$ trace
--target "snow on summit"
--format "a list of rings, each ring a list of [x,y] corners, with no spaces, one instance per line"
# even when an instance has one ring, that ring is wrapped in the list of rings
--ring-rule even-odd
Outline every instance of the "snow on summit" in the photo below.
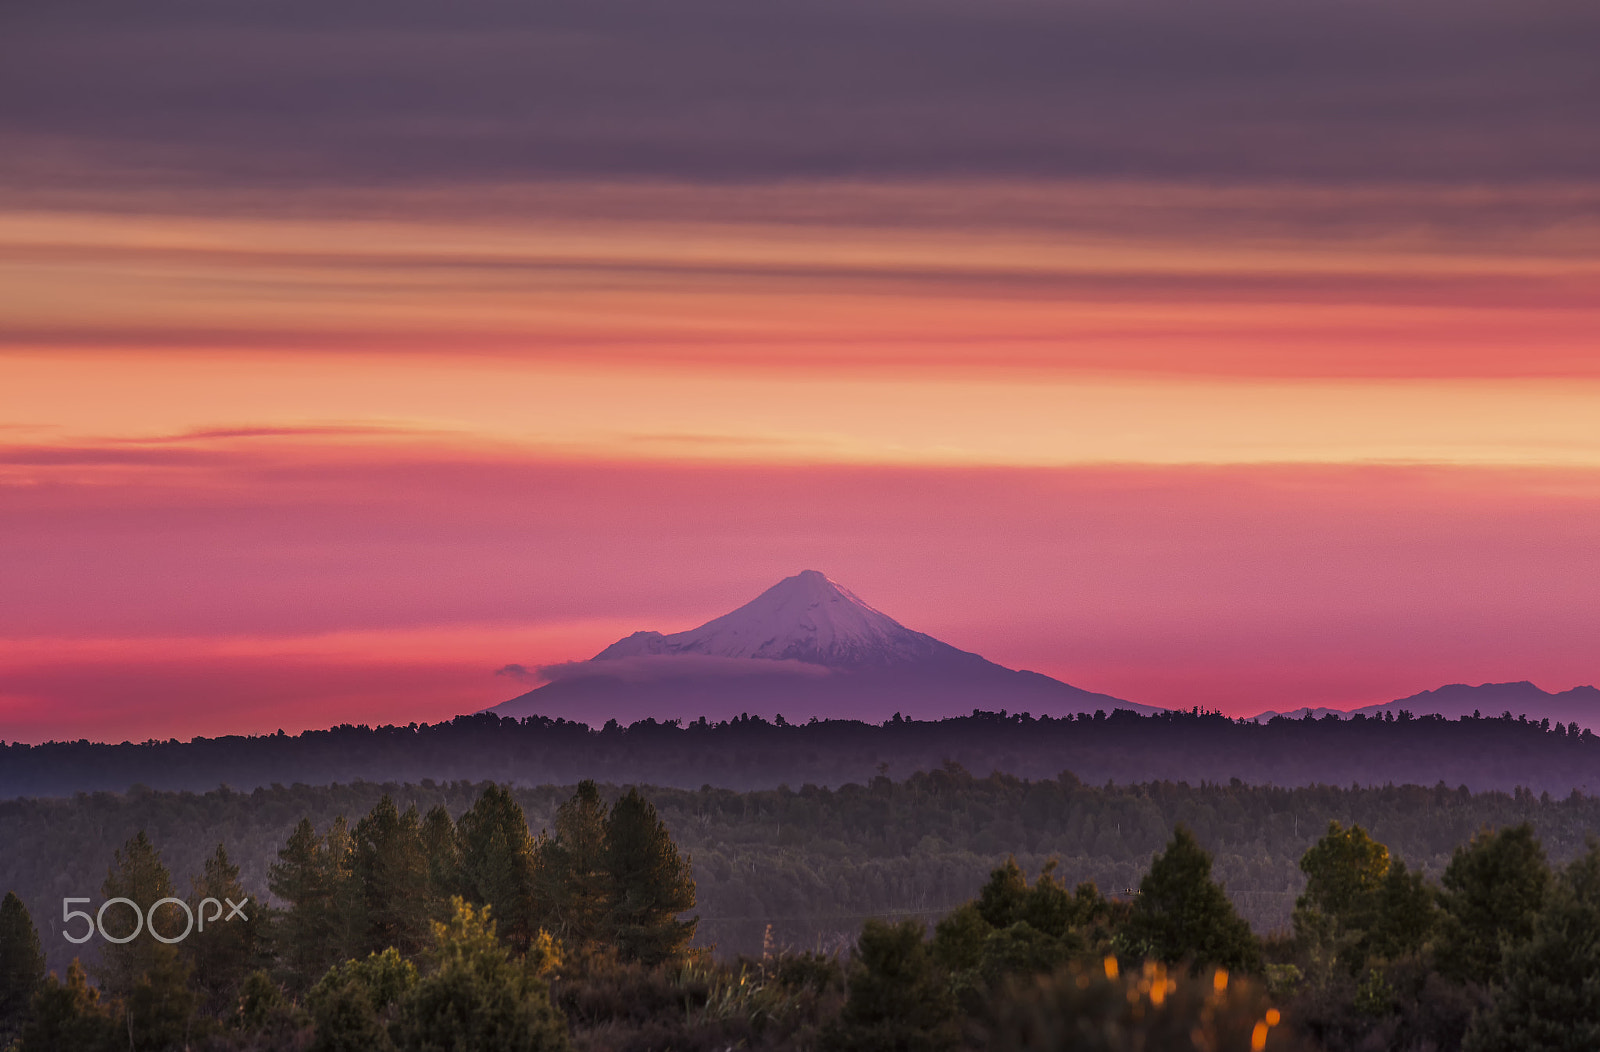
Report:
[[[819,571],[807,570],[782,580],[747,604],[693,629],[665,636],[658,632],[638,632],[604,649],[594,661],[650,655],[694,654],[718,657],[795,660],[837,668],[879,667],[976,658],[927,635],[907,629]]]
[[[1085,690],[1037,673],[1008,669],[904,626],[817,571],[808,570],[784,579],[741,607],[690,630],[670,634],[641,630],[611,645],[590,660],[540,667],[549,682],[488,710],[510,717],[551,716],[597,725],[606,719],[728,719],[755,714],[880,721],[897,712],[937,717],[983,709],[1041,713],[1090,712],[1100,709],[1157,710]]]

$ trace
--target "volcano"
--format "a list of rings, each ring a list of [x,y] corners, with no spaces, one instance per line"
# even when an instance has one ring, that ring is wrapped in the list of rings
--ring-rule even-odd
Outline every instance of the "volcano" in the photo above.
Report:
[[[1056,715],[1120,708],[1149,712],[1163,711],[1078,688],[1038,673],[1009,669],[900,624],[817,570],[808,570],[784,579],[743,606],[692,629],[671,634],[642,630],[615,642],[589,660],[540,669],[549,683],[488,710],[504,716],[545,715],[592,723],[609,719],[728,719],[745,713],[766,717],[883,720],[898,712],[910,717],[935,718],[984,709]]]

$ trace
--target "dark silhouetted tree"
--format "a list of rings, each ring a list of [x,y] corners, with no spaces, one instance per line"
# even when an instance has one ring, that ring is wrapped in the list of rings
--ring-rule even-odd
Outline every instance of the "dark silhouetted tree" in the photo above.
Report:
[[[231,863],[221,843],[205,862],[202,875],[193,879],[189,903],[197,919],[197,929],[179,945],[192,965],[206,1011],[215,1013],[234,1002],[238,987],[246,975],[263,963],[264,949],[265,904],[248,897],[239,880],[239,867]],[[230,916],[235,912],[229,902],[242,904],[242,916]],[[214,904],[205,904],[206,899],[216,900]]]
[[[324,838],[317,835],[309,819],[302,819],[278,854],[279,861],[269,868],[269,889],[287,906],[273,932],[278,955],[285,965],[295,988],[303,989],[319,978],[331,965],[355,952],[354,935],[359,926],[360,901],[350,865],[349,838],[341,818]]]
[[[593,781],[585,780],[579,784],[573,797],[557,808],[554,835],[542,841],[538,857],[540,897],[548,914],[546,925],[571,947],[578,948],[591,947],[605,934],[609,918],[611,893],[606,854],[606,808]]]
[[[1125,945],[1135,956],[1144,955],[1169,964],[1187,961],[1197,970],[1207,966],[1221,966],[1235,971],[1260,972],[1261,958],[1258,940],[1211,875],[1212,859],[1183,824],[1178,824],[1165,851],[1155,857],[1140,885],[1124,935]]]
[[[127,943],[104,943],[99,970],[104,990],[115,998],[112,1005],[118,1029],[127,1033],[134,1048],[165,1048],[185,1041],[199,999],[190,986],[191,967],[176,944],[157,940],[157,932],[174,939],[188,923],[182,907],[171,902],[160,905],[163,899],[176,898],[170,875],[153,845],[142,830],[117,851],[102,888],[104,899],[125,898],[138,905],[145,917],[140,929],[126,904],[117,904],[126,920],[113,931],[118,936],[137,930],[137,936]],[[113,911],[106,911],[107,927],[112,928]]]
[[[819,1046],[827,1052],[935,1052],[957,1048],[960,1042],[957,1003],[924,938],[923,925],[910,919],[895,925],[869,919],[863,929],[847,974],[848,996],[838,1019],[823,1031]]]
[[[45,958],[37,931],[23,902],[13,892],[8,892],[0,903],[0,1047],[19,1032],[35,993],[45,981]]]
[[[401,813],[387,794],[351,831],[354,848],[352,871],[361,890],[364,925],[362,948],[373,953],[393,945],[405,956],[414,955],[426,945],[433,906],[430,895],[429,865],[422,841],[420,816],[414,806]]]
[[[1466,1052],[1589,1052],[1600,1047],[1600,845],[1591,840],[1589,850],[1569,865],[1550,890],[1545,905],[1536,916],[1530,938],[1508,949],[1503,962],[1504,985],[1497,989],[1491,1008],[1476,1018],[1465,1041]]]
[[[462,893],[459,851],[456,840],[456,828],[444,806],[436,805],[428,811],[422,822],[422,836],[425,853],[428,861],[430,894],[435,904],[436,919],[444,919],[450,898]]]
[[[1435,889],[1429,885],[1421,871],[1409,871],[1402,860],[1393,858],[1378,894],[1377,914],[1364,948],[1368,955],[1391,960],[1420,952],[1426,942],[1436,929],[1439,915]]]
[[[657,811],[633,788],[612,807],[605,826],[606,847],[605,866],[610,878],[609,936],[623,959],[655,965],[681,956],[694,934],[698,918],[680,921],[677,916],[695,907],[696,891],[689,860],[681,857]]]
[[[501,935],[519,952],[526,952],[537,930],[535,894],[535,844],[523,811],[507,790],[495,784],[487,787],[470,809],[463,814],[456,826],[455,843],[459,861],[460,894],[469,902],[491,908]]]
[[[1474,836],[1469,844],[1456,849],[1441,879],[1440,903],[1443,911],[1439,927],[1437,961],[1441,972],[1458,980],[1487,984],[1499,980],[1504,949],[1529,940],[1550,884],[1550,872],[1544,852],[1530,825],[1524,824],[1497,831],[1485,831]]]

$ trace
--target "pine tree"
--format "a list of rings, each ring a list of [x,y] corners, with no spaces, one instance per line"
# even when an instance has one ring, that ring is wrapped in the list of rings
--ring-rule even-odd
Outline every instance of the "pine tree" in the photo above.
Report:
[[[440,920],[447,919],[449,899],[461,893],[460,861],[456,827],[443,805],[436,805],[423,817],[422,832],[424,850],[428,861],[429,883],[429,895],[433,903],[433,919]]]
[[[414,805],[402,814],[387,794],[354,828],[354,872],[361,888],[365,925],[363,949],[373,953],[392,946],[408,957],[420,951],[426,942],[431,909],[428,862],[422,841],[420,817]]]
[[[1403,861],[1396,857],[1391,863],[1378,894],[1377,917],[1368,937],[1365,949],[1369,955],[1392,960],[1407,955],[1418,953],[1437,926],[1439,913],[1434,889],[1430,887],[1421,871],[1409,872]]]
[[[320,976],[331,964],[345,956],[336,915],[342,884],[341,865],[325,851],[324,838],[317,835],[309,819],[303,817],[278,854],[279,861],[269,867],[269,890],[288,907],[279,919],[273,934],[278,954],[290,973],[292,986],[303,989]]]
[[[207,1011],[215,1013],[231,1002],[238,986],[247,974],[261,963],[264,921],[263,905],[246,894],[239,879],[239,867],[231,863],[223,845],[219,843],[213,855],[205,861],[203,874],[193,879],[189,903],[195,915],[205,923],[180,945],[192,965]],[[234,916],[230,903],[242,903],[243,917]],[[214,900],[201,913],[206,899]]]
[[[1504,949],[1530,939],[1551,879],[1545,854],[1528,823],[1496,832],[1486,830],[1473,837],[1468,845],[1457,848],[1441,879],[1440,903],[1443,910],[1439,928],[1437,960],[1441,972],[1457,980],[1487,984],[1499,980]]]
[[[15,892],[8,892],[0,903],[0,1048],[21,1029],[34,994],[45,981],[45,958],[37,931],[25,906]]]
[[[1373,840],[1359,824],[1345,830],[1338,821],[1331,821],[1327,833],[1305,853],[1298,866],[1307,876],[1306,889],[1296,904],[1297,908],[1314,910],[1332,918],[1343,927],[1367,928],[1375,912],[1379,891],[1390,864],[1388,848]]]
[[[956,999],[926,944],[922,924],[910,920],[894,925],[871,919],[864,926],[848,974],[848,996],[839,1017],[823,1031],[819,1045],[826,1052],[938,1052],[959,1046],[960,1032]]]
[[[593,781],[581,781],[573,797],[557,809],[554,835],[542,842],[538,858],[540,897],[548,914],[548,926],[573,948],[592,947],[606,932],[610,903],[610,877],[606,870],[606,808]]]
[[[117,851],[102,888],[104,900],[120,897],[134,902],[144,914],[144,923],[135,938],[124,944],[106,943],[101,950],[100,976],[103,990],[113,997],[113,1019],[118,1030],[126,1033],[134,1047],[164,1048],[183,1041],[199,999],[190,986],[192,970],[177,944],[165,943],[154,937],[157,931],[171,938],[188,923],[186,914],[172,903],[156,909],[158,901],[176,897],[171,876],[143,830]],[[134,930],[137,922],[125,925],[111,920],[116,915],[108,909],[105,920],[115,935]],[[174,922],[174,914],[185,918]]]
[[[464,899],[474,904],[489,907],[499,922],[500,933],[519,952],[526,952],[537,930],[535,896],[535,845],[523,811],[505,788],[490,784],[456,825],[456,842],[459,858],[459,880]]]
[[[1378,922],[1382,894],[1391,864],[1387,847],[1371,839],[1359,824],[1346,829],[1338,821],[1330,821],[1328,831],[1303,855],[1298,866],[1308,876],[1305,891],[1297,900],[1293,918],[1294,930],[1304,949],[1323,962],[1339,961],[1354,976],[1364,967],[1370,948],[1369,932]]]
[[[606,868],[610,878],[610,934],[622,958],[653,965],[681,956],[694,934],[699,918],[681,921],[677,917],[695,906],[696,888],[689,859],[681,857],[656,809],[633,788],[613,806],[605,826]]]
[[[469,1049],[475,1052],[564,1052],[569,1046],[567,1023],[552,1003],[546,983],[538,973],[539,963],[532,954],[527,960],[513,961],[499,940],[487,909],[478,910],[460,898],[454,899],[450,922],[433,924],[435,970],[418,982],[401,998],[398,1017],[392,1029],[396,1045],[404,1052],[431,1052],[448,1049]]]
[[[171,925],[173,909],[170,905],[158,911],[152,908],[159,900],[174,896],[174,887],[169,873],[145,832],[141,830],[114,853],[114,861],[102,886],[103,899],[125,898],[133,902],[144,918],[142,926],[125,904],[116,904],[104,910],[104,923],[108,933],[120,938],[137,930],[137,936],[127,943],[104,942],[100,952],[101,960],[96,972],[104,991],[115,997],[127,997],[141,977],[150,974],[160,959],[178,954],[175,946],[158,941],[151,932],[157,923]]]
[[[85,971],[76,958],[69,967],[65,983],[52,974],[35,993],[16,1052],[111,1052],[126,1045],[113,1022],[99,1002],[99,991],[88,986]]]
[[[1026,877],[1012,855],[1002,866],[992,871],[989,880],[980,891],[976,904],[978,912],[988,924],[995,928],[1005,928],[1021,919],[1027,906],[1029,890]]]
[[[1600,1047],[1600,845],[1591,840],[1588,851],[1570,864],[1552,888],[1545,906],[1536,917],[1530,939],[1512,948],[1504,960],[1504,986],[1498,990],[1491,1008],[1475,1019],[1464,1046],[1468,1052],[1587,1052]]]
[[[1259,972],[1262,966],[1258,940],[1211,875],[1212,859],[1185,826],[1178,824],[1166,851],[1154,858],[1149,873],[1142,879],[1123,938],[1135,955],[1142,954],[1169,964],[1188,961],[1196,971],[1207,966],[1221,966],[1234,971]]]

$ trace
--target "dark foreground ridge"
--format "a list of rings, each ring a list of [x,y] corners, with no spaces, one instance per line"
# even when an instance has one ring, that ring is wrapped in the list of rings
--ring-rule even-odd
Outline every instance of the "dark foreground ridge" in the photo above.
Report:
[[[1143,716],[1126,710],[1053,718],[983,711],[938,721],[891,719],[881,724],[839,720],[792,724],[747,717],[726,721],[607,723],[603,728],[535,715],[517,720],[484,713],[430,725],[340,727],[306,733],[104,744],[83,741],[0,746],[0,797],[62,796],[84,791],[124,791],[133,786],[202,792],[224,784],[243,791],[276,784],[349,782],[496,781],[517,785],[572,784],[586,777],[616,783],[695,788],[705,785],[742,790],[865,783],[881,773],[898,777],[953,761],[974,772],[1049,779],[1065,768],[1091,784],[1160,781],[1290,786],[1416,784],[1507,791],[1520,787],[1539,793],[1600,792],[1600,740],[1590,730],[1503,714],[1495,718],[1410,716],[1241,721],[1197,710]]]

